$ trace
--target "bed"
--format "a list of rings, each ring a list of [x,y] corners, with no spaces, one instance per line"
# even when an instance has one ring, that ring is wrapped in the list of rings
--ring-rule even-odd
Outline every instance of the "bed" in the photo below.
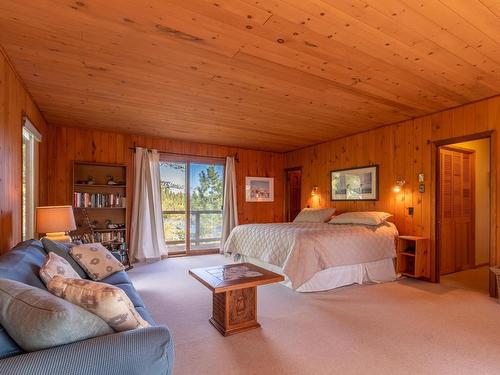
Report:
[[[234,228],[224,246],[224,253],[233,256],[235,260],[249,262],[282,274],[286,277],[284,284],[300,292],[311,292],[327,290],[355,283],[362,284],[368,282],[378,283],[396,280],[393,260],[396,256],[395,241],[398,232],[394,224],[385,221],[381,224],[376,226],[353,224],[305,223],[282,223],[241,225]]]

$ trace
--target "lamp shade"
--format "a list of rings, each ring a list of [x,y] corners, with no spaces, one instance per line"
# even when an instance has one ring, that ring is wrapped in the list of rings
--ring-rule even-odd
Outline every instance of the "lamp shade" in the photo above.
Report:
[[[76,226],[72,207],[68,205],[69,206],[52,206],[36,207],[36,229],[38,233],[46,233],[63,232],[75,230]]]

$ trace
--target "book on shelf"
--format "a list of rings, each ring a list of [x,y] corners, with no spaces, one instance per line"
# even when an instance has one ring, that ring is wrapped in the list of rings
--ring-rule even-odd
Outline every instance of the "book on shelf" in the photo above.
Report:
[[[79,192],[75,192],[73,199],[73,206],[76,208],[126,208],[126,197],[121,194],[107,193],[97,193]]]
[[[98,233],[94,233],[94,241],[99,242],[112,242],[121,243],[125,242],[124,233],[125,232],[96,232]]]

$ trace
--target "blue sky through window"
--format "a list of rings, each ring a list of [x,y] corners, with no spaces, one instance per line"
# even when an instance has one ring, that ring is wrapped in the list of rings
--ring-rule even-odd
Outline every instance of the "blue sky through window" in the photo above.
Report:
[[[205,164],[191,163],[190,168],[191,175],[190,178],[190,189],[192,193],[194,189],[200,185],[199,176],[201,171],[206,171],[209,166],[214,164]],[[215,170],[218,174],[221,180],[223,179],[223,171],[224,169],[222,165],[215,165]]]
[[[185,183],[185,169],[179,169],[169,166],[175,164],[185,167],[185,163],[161,163],[160,171],[161,181],[167,181],[177,186],[181,186],[184,191]],[[200,172],[206,170],[210,164],[191,163],[190,168],[191,173],[190,180],[190,185],[191,191],[199,185],[199,178]],[[218,164],[214,166],[217,173],[218,173],[221,179],[223,179],[224,169],[223,165],[218,165]],[[174,190],[178,191],[177,189]]]
[[[171,189],[177,192],[183,192],[185,187],[185,163],[168,163],[162,162],[160,165],[160,175],[161,181],[167,181],[173,185],[181,187],[180,189]],[[172,167],[172,165],[184,166],[184,169],[176,168]]]

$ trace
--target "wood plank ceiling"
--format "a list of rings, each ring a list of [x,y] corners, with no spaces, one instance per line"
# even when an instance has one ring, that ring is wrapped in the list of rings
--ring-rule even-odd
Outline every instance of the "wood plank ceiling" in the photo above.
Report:
[[[49,123],[56,125],[72,125],[277,151],[286,151],[500,94],[500,0],[174,0],[77,0],[0,0],[0,41]]]

